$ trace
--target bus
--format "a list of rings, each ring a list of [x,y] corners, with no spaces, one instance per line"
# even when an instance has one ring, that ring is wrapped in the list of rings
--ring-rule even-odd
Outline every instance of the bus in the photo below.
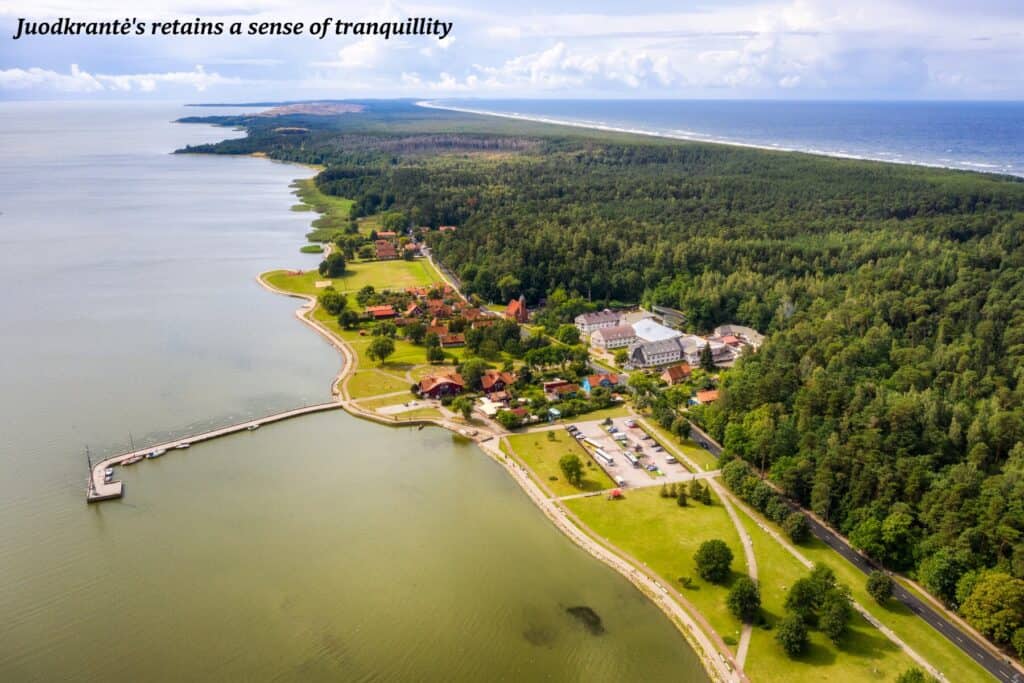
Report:
[[[641,466],[640,465],[638,458],[632,453],[628,451],[624,451],[625,456],[634,468]]]
[[[585,438],[584,443],[596,449],[600,448],[600,444],[598,442],[591,438]]]
[[[611,455],[610,455],[601,448],[597,448],[595,451],[595,455],[599,460],[603,462],[608,466],[614,465],[614,460]]]

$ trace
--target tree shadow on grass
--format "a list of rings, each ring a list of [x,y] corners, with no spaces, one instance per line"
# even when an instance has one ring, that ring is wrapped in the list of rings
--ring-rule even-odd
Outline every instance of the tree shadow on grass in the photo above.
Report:
[[[814,666],[830,666],[834,664],[837,656],[832,647],[813,641],[808,644],[806,651],[802,654],[794,659],[802,663]]]
[[[845,652],[855,657],[873,660],[881,659],[888,654],[899,649],[896,645],[863,619],[860,615],[856,615],[852,621],[848,630],[840,644],[840,648]]]

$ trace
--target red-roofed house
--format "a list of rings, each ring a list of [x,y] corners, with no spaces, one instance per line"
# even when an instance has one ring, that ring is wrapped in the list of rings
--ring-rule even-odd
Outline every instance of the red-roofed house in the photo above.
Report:
[[[452,226],[448,225],[450,226],[440,226],[439,229],[440,232],[453,232],[457,231],[455,226]]]
[[[440,336],[440,347],[445,348],[463,346],[465,345],[465,339],[463,334],[459,333],[450,333]]]
[[[582,387],[588,393],[597,387],[602,387],[611,390],[615,389],[619,383],[619,377],[615,374],[595,374],[587,377],[583,380]]]
[[[719,391],[717,389],[713,390],[698,391],[693,401],[698,405],[706,405],[715,402],[719,397]]]
[[[385,240],[378,240],[375,244],[376,256],[377,260],[393,260],[398,258],[397,250],[393,244]]]
[[[489,394],[495,392],[503,392],[507,387],[515,382],[517,378],[515,374],[508,372],[503,372],[492,369],[486,369],[481,377],[481,384],[484,392]]]
[[[424,396],[435,399],[445,396],[449,396],[456,395],[464,390],[465,384],[460,375],[454,372],[442,373],[426,376],[418,384],[420,394]]]
[[[423,313],[423,309],[415,302],[411,302],[407,308],[404,313],[405,317],[420,317]]]
[[[367,314],[377,320],[384,319],[393,318],[397,315],[392,305],[380,305],[378,306],[368,306],[365,310]]]
[[[397,237],[397,233],[393,231],[380,231],[377,233],[377,237],[382,240],[392,240]]]
[[[529,317],[526,305],[525,297],[522,294],[518,299],[514,299],[509,302],[504,316],[509,320],[513,320],[521,324],[528,323]]]
[[[687,380],[692,375],[692,369],[686,362],[668,367],[661,375],[661,378],[670,385],[675,385]]]

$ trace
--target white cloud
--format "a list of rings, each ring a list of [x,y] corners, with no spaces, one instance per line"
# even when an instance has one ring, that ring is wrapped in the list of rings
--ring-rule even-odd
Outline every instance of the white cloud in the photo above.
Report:
[[[72,64],[67,74],[35,67],[27,69],[12,68],[0,71],[0,89],[17,90],[39,89],[71,93],[94,92],[106,90],[152,92],[162,83],[191,87],[198,91],[203,91],[212,86],[241,83],[241,79],[224,77],[214,72],[207,72],[202,65],[197,65],[192,71],[178,72],[110,75],[106,74],[91,74],[83,70],[76,64]]]
[[[73,63],[68,74],[63,74],[35,67],[27,69],[16,68],[0,70],[0,89],[15,90],[45,89],[63,92],[74,92],[79,93],[100,91],[105,87],[93,76],[81,70],[77,65]]]

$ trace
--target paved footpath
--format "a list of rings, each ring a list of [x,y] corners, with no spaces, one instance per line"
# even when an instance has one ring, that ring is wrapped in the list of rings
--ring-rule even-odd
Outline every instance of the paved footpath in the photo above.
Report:
[[[751,539],[745,530],[722,485],[713,477],[720,471],[716,470],[707,474],[708,483],[723,504],[741,540],[748,570],[748,574],[756,583],[758,580],[758,569]],[[741,632],[737,650],[736,658],[740,666],[744,666],[753,632],[753,625],[749,623],[744,623]],[[694,472],[702,472],[701,468],[682,451],[667,439],[661,439],[665,446],[669,448],[680,461],[686,463]],[[650,432],[655,431],[645,418],[638,418],[638,422]]]

